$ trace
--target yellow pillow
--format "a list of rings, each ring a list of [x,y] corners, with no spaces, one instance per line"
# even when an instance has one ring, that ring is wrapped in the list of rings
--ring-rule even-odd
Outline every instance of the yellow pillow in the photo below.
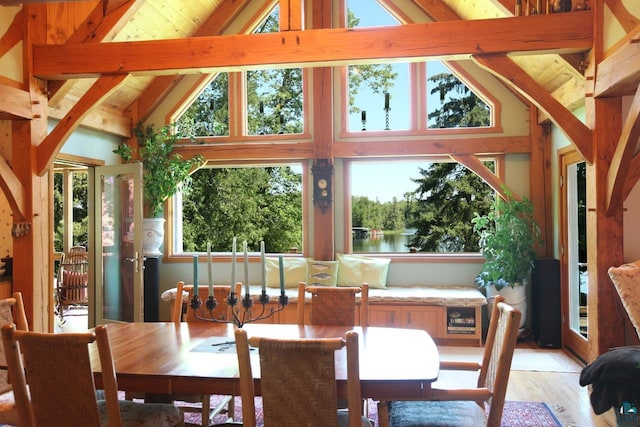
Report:
[[[384,258],[374,258],[357,255],[343,254],[337,254],[338,265],[338,286],[359,286],[367,282],[371,288],[385,288],[386,284],[389,265],[392,259]]]
[[[307,262],[306,258],[296,257],[283,257],[284,274],[285,288],[297,288],[299,282],[305,282],[307,279]],[[275,257],[265,257],[265,265],[266,275],[265,273],[266,286],[272,288],[280,288],[279,267],[279,260]]]

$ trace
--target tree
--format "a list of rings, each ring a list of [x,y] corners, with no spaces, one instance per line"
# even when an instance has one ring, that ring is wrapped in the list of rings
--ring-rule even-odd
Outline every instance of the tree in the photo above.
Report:
[[[452,163],[435,163],[424,169],[420,169],[421,178],[414,180],[418,185],[414,193],[415,199],[410,205],[408,225],[417,229],[409,244],[424,252],[479,252],[478,236],[474,233],[471,221],[476,211],[482,215],[487,213],[495,196],[492,190],[481,178],[461,164]],[[427,116],[435,122],[431,127],[442,128],[489,126],[490,122],[490,112],[486,104],[454,75],[450,73],[440,73],[429,78],[437,83],[430,93],[439,94],[442,106]],[[493,167],[493,163],[488,161],[487,166]]]
[[[211,242],[213,251],[228,252],[233,237],[237,237],[240,241],[247,240],[249,247],[258,251],[260,241],[264,240],[268,252],[288,252],[293,246],[302,247],[302,196],[301,189],[302,175],[294,172],[288,167],[255,167],[253,168],[209,168],[201,169],[193,174],[190,193],[184,196],[183,205],[183,246],[185,251],[202,251],[206,249],[207,242]]]
[[[416,232],[408,245],[416,247],[419,251],[432,252],[479,252],[478,237],[474,232],[471,220],[476,212],[485,213],[489,211],[492,200],[492,189],[476,175],[461,164],[452,163],[435,163],[424,169],[420,168],[421,178],[413,180],[418,184],[409,227],[416,227]]]
[[[474,127],[488,126],[490,123],[490,110],[488,106],[452,73],[440,73],[429,78],[429,80],[435,82],[436,86],[431,90],[431,94],[438,94],[441,102],[441,108],[435,110],[427,116],[429,119],[434,121],[430,128],[441,128]],[[452,92],[456,93],[460,96],[456,96]]]

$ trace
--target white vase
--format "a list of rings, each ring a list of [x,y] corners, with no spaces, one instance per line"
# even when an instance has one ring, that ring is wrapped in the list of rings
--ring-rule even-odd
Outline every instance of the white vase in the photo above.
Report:
[[[522,332],[525,326],[527,315],[527,300],[526,287],[518,283],[513,286],[505,286],[500,291],[496,290],[495,286],[490,286],[486,288],[488,313],[492,313],[494,299],[497,295],[501,295],[505,298],[505,302],[522,313],[519,330]]]
[[[165,218],[143,218],[143,254],[146,256],[155,256],[162,255],[160,248],[164,241],[164,228]]]

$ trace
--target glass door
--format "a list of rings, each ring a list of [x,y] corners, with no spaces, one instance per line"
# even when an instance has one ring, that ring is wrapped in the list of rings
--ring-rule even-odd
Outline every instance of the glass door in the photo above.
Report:
[[[585,360],[587,356],[587,346],[588,334],[587,321],[588,279],[586,221],[586,164],[575,151],[561,156],[562,174],[561,178],[562,188],[562,221],[563,227],[561,247],[563,290],[562,288],[563,302],[562,306],[563,320],[563,343],[574,353]]]
[[[139,322],[144,320],[143,293],[142,219],[142,163],[130,163],[128,164],[95,168],[95,194],[96,278],[96,324],[111,322]]]

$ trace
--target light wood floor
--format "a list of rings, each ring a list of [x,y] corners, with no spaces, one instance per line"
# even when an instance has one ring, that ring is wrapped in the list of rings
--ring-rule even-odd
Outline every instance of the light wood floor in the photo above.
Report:
[[[552,407],[565,427],[595,427],[616,426],[615,416],[612,411],[599,416],[594,414],[589,401],[589,389],[579,385],[579,376],[584,365],[563,351],[552,349],[541,349],[534,343],[527,342],[518,344],[513,360],[507,395],[508,400],[545,402]],[[442,359],[457,360],[481,360],[482,348],[476,347],[463,347],[441,346],[439,350]],[[56,332],[84,331],[87,327],[86,309],[71,309],[63,325],[56,326]],[[443,372],[438,382],[444,386],[459,386],[466,384],[474,385],[475,377],[467,373],[459,374]]]
[[[616,426],[615,415],[612,410],[599,416],[595,415],[590,405],[588,388],[579,386],[579,376],[584,365],[561,350],[547,349],[540,349],[534,343],[519,344],[514,355],[507,394],[507,400],[544,402],[552,407],[565,427],[593,427]],[[480,360],[482,349],[467,347],[439,347],[441,359],[460,360]],[[473,385],[474,377],[468,377],[468,374],[452,374],[444,371],[439,381],[446,385],[469,383]]]

